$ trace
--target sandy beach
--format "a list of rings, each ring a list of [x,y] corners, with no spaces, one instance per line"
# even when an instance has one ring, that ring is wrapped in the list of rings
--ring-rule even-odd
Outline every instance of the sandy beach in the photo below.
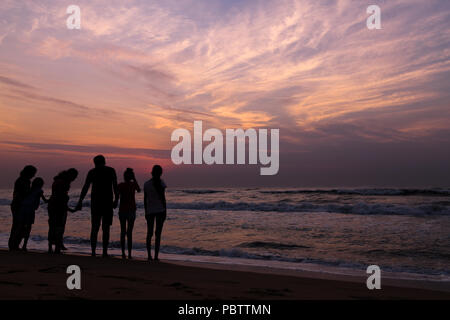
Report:
[[[96,258],[66,254],[67,255],[49,255],[45,253],[31,252],[25,253],[0,250],[0,299],[159,299],[163,300],[234,299],[260,300],[333,299],[450,299],[450,292],[436,284],[436,289],[425,289],[423,284],[405,281],[396,281],[395,285],[387,284],[383,285],[381,290],[367,290],[364,279],[334,280],[329,277],[318,278],[307,274],[280,274],[275,271],[267,271],[248,268],[244,270],[226,270],[227,266],[210,266],[206,264],[178,263],[163,261],[157,263],[138,260],[123,260],[116,258]],[[81,290],[68,290],[66,286],[67,275],[66,270],[69,265],[78,265],[81,269]]]

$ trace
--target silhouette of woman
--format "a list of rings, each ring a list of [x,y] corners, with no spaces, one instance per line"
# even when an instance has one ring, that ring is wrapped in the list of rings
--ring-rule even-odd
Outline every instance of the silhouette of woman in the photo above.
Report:
[[[166,202],[165,193],[166,185],[161,177],[163,171],[161,166],[155,165],[152,170],[152,178],[145,183],[144,188],[144,198],[145,216],[147,223],[147,236],[146,243],[148,255],[148,260],[152,260],[151,251],[151,239],[153,235],[155,221],[156,221],[155,240],[155,251],[154,260],[159,261],[158,257],[159,253],[161,237],[164,222],[166,218]]]
[[[72,167],[71,169],[61,172],[56,176],[54,177],[54,181],[52,185],[52,194],[49,200],[48,207],[49,224],[48,243],[48,252],[53,253],[53,245],[55,245],[55,253],[61,253],[63,245],[63,237],[67,216],[67,211],[75,212],[75,210],[69,209],[68,204],[69,198],[68,193],[70,189],[70,184],[78,177],[78,171]]]
[[[11,203],[11,207],[12,217],[13,218],[10,236],[8,243],[9,250],[18,250],[21,239],[21,234],[20,225],[18,219],[18,211],[23,201],[29,193],[31,189],[31,180],[35,175],[37,171],[35,167],[31,165],[26,165],[20,173],[19,178],[15,181],[13,195],[13,199]]]
[[[17,220],[20,226],[20,237],[19,244],[22,238],[23,240],[23,245],[22,250],[27,252],[27,245],[31,230],[35,220],[35,211],[39,208],[41,199],[46,203],[48,202],[44,195],[44,193],[42,189],[44,184],[44,180],[39,177],[33,180],[30,191],[23,201],[17,213],[18,217]]]
[[[119,217],[121,229],[121,233],[120,237],[122,253],[122,258],[126,259],[125,250],[125,236],[127,236],[128,246],[128,258],[132,259],[131,253],[132,251],[132,235],[136,214],[135,191],[140,192],[141,190],[137,182],[132,168],[127,168],[124,174],[124,181],[118,185],[118,191],[120,199],[119,213]],[[128,222],[128,228],[126,227]]]

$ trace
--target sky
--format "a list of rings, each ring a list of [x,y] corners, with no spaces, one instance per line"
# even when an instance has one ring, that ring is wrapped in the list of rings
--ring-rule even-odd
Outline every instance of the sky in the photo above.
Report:
[[[79,168],[81,175],[76,184],[81,184],[94,156],[102,152],[120,175],[126,167],[134,167],[140,180],[147,179],[152,166],[157,163],[164,167],[168,186],[363,187],[450,187],[450,1],[422,0],[250,0],[80,1],[25,1],[1,0],[0,5],[0,187],[10,187],[23,165],[34,164],[47,181],[60,170],[72,167]],[[181,127],[191,131],[195,120],[202,120],[205,128],[278,128],[280,132],[280,169],[276,176],[259,176],[260,165],[174,165],[169,156],[175,143],[170,140],[172,131]],[[374,4],[381,8],[381,30],[370,30],[366,27],[367,7]],[[81,29],[69,30],[66,26],[67,6],[77,4],[81,10]]]

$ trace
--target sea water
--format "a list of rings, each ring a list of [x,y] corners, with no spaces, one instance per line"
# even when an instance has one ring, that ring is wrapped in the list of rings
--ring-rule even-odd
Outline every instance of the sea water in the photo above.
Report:
[[[285,269],[361,275],[369,265],[376,264],[385,272],[392,274],[397,278],[412,278],[450,282],[450,189],[311,189],[223,188],[197,189],[181,188],[167,190],[168,211],[162,238],[161,259],[256,266]],[[82,210],[68,215],[64,242],[71,253],[89,253],[90,216],[89,201],[87,196]],[[47,250],[48,217],[46,204],[37,210],[28,249]],[[145,241],[147,230],[143,209],[143,193],[136,196],[138,210],[133,235],[134,256],[146,257]],[[6,248],[11,224],[10,202],[13,190],[0,190],[0,247]],[[111,232],[111,254],[120,255],[120,226],[116,209]],[[70,206],[75,207],[80,190],[71,190]],[[98,249],[101,254],[101,234],[100,230]]]

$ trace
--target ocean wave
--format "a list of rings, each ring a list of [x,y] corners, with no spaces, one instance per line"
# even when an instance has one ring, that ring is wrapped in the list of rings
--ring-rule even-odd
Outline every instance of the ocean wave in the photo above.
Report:
[[[426,250],[414,248],[415,249],[402,248],[404,249],[373,249],[357,252],[364,255],[377,256],[403,257],[419,259],[425,259],[429,260],[432,259],[441,260],[445,260],[450,261],[450,253],[446,252],[443,252],[439,250],[428,249]]]
[[[221,190],[214,190],[210,189],[200,190],[192,189],[188,189],[184,190],[174,190],[177,191],[190,194],[207,194],[222,193],[226,191]]]
[[[238,247],[249,248],[259,248],[276,249],[283,250],[298,249],[302,249],[311,248],[307,246],[306,246],[291,244],[280,243],[274,242],[255,241],[253,242],[246,242],[239,245]]]
[[[9,206],[11,204],[11,200],[2,198],[0,198],[0,206]]]
[[[269,260],[289,262],[318,262],[314,259],[304,258],[294,258],[284,257],[279,255],[259,253],[249,253],[237,247],[233,248],[223,248],[215,250],[211,250],[194,247],[190,248],[166,245],[162,245],[160,249],[162,253],[187,255],[227,257],[236,258],[241,258],[263,260]],[[90,246],[90,240],[86,238],[67,236],[63,238],[66,245],[77,245]],[[142,242],[133,242],[133,249],[138,250],[146,250],[146,244]],[[36,242],[42,242],[47,241],[47,237],[39,235],[33,235],[30,239]],[[117,249],[121,248],[120,241],[109,241],[109,247]],[[99,248],[102,246],[102,242],[100,240],[97,244]],[[329,263],[329,264],[338,265],[338,262]]]
[[[308,202],[295,203],[277,202],[262,202],[256,203],[216,201],[218,202],[193,202],[183,203],[177,202],[168,204],[169,209],[209,210],[238,211],[252,211],[275,212],[321,212],[351,214],[372,215],[410,215],[414,216],[419,215],[450,215],[450,207],[445,205],[432,204],[428,204],[413,206],[409,206],[393,204],[379,203],[370,203],[360,202],[353,204],[331,203],[323,204],[319,204]]]
[[[290,245],[267,242],[252,242],[243,244],[238,247],[230,248],[223,248],[215,250],[210,250],[196,247],[190,248],[166,245],[161,246],[161,253],[196,256],[210,256],[228,258],[235,258],[284,262],[312,264],[332,267],[366,270],[367,264],[360,262],[352,262],[341,260],[328,260],[316,258],[293,258],[287,257],[277,254],[260,252],[256,253],[246,251],[241,249],[242,245],[255,249],[259,248],[264,249],[270,248],[275,249],[280,245],[285,247]],[[415,266],[404,265],[398,266],[390,266],[380,265],[383,270],[391,272],[406,272],[430,275],[448,275],[450,272],[446,269],[432,269]],[[64,242],[66,245],[70,244],[81,245],[86,248],[90,248],[90,243],[89,239],[74,237],[64,237]],[[139,242],[133,242],[133,249],[146,251],[146,244]],[[35,235],[30,238],[34,241],[39,242],[48,240],[43,236]],[[120,249],[120,241],[114,241],[110,243],[110,248]],[[415,252],[396,252],[396,255],[402,255]],[[377,250],[374,252],[366,252],[366,254],[373,255],[377,255]],[[100,248],[102,244],[101,241],[97,243]]]
[[[375,188],[373,189],[328,189],[296,190],[261,190],[258,192],[265,194],[313,194],[311,193],[321,194],[351,195],[380,196],[382,195],[389,196],[409,196],[418,195],[441,196],[446,196],[450,195],[450,189],[389,189],[391,188],[383,189],[379,189]]]
[[[450,215],[450,201],[438,201],[427,204],[415,205],[402,205],[390,203],[372,203],[361,201],[353,203],[338,203],[340,202],[325,203],[309,202],[305,201],[299,202],[281,200],[270,202],[230,202],[226,201],[204,202],[168,202],[168,209],[204,210],[241,211],[282,212],[319,212],[348,214],[367,215],[392,215],[423,216],[434,215],[439,216],[446,215]],[[0,206],[9,206],[11,201],[7,199],[0,199]],[[90,207],[90,200],[85,200],[82,207],[86,209]],[[139,200],[136,204],[137,208],[142,209],[144,208],[143,202]],[[69,201],[69,207],[75,207],[77,203],[76,201]],[[46,205],[42,204],[45,210]]]

